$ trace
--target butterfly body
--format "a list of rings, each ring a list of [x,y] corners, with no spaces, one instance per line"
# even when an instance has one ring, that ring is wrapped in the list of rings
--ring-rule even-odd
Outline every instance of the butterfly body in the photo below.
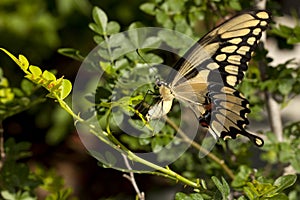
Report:
[[[147,120],[157,119],[167,114],[171,109],[174,98],[188,105],[193,111],[202,126],[207,127],[209,132],[216,138],[235,138],[239,134],[247,137],[258,146],[263,146],[263,140],[245,130],[245,127],[249,122],[246,115],[250,112],[249,107],[249,103],[240,92],[235,89],[236,85],[241,82],[247,69],[252,54],[258,43],[262,33],[266,29],[270,19],[269,14],[265,11],[251,11],[235,16],[217,27],[203,37],[188,50],[182,58],[180,58],[173,68],[176,69],[170,75],[166,82],[161,81],[157,81],[161,98],[160,101],[150,108],[147,115]]]

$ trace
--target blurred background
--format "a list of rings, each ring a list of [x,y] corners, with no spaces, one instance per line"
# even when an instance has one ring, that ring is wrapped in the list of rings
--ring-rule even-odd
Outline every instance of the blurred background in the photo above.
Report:
[[[93,21],[91,15],[93,6],[98,6],[106,12],[110,20],[118,21],[122,25],[121,31],[132,22],[142,19],[144,23],[148,21],[148,26],[153,26],[151,16],[145,14],[138,8],[142,1],[134,0],[125,1],[115,0],[25,0],[0,0],[0,46],[8,50],[15,55],[22,54],[28,58],[31,64],[39,66],[44,70],[56,70],[58,78],[63,75],[72,82],[81,63],[57,53],[58,48],[68,47],[78,49],[85,55],[95,46],[93,39],[94,34],[87,25]],[[123,173],[113,170],[99,167],[96,160],[90,156],[82,145],[73,125],[73,120],[67,113],[57,106],[55,102],[48,100],[39,105],[5,120],[3,124],[5,138],[13,137],[17,141],[31,141],[33,155],[28,161],[33,170],[38,162],[47,168],[56,170],[66,181],[66,185],[72,187],[75,195],[81,199],[106,199],[112,196],[120,196],[115,199],[125,199],[127,195],[133,199],[135,192],[128,180],[122,177]],[[166,179],[161,179],[155,176],[137,175],[137,181],[142,190],[154,199],[158,192],[161,199],[170,199],[170,197],[163,198],[163,194],[169,195],[168,187],[172,191],[177,189],[171,186]],[[9,78],[11,86],[18,86],[23,75],[16,65],[5,55],[1,51],[0,56],[0,66],[4,72],[5,76]],[[278,1],[284,12],[289,13],[289,7],[296,7],[299,15],[299,1]],[[300,49],[296,48],[290,56],[291,51],[279,58],[280,61],[300,55]],[[286,117],[300,118],[299,114],[295,114],[286,108],[284,112]],[[290,23],[296,23],[285,17],[280,20],[286,20]],[[275,50],[271,53],[276,54],[276,44],[270,48]],[[294,104],[298,106],[297,99]],[[42,191],[39,192],[42,198]]]

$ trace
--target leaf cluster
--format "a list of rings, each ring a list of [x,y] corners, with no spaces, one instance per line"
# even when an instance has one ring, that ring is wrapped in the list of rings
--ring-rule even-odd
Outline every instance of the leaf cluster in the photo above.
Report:
[[[5,155],[5,161],[1,169],[0,178],[0,194],[2,199],[9,200],[17,199],[24,200],[33,200],[38,199],[34,193],[34,189],[41,188],[48,193],[47,197],[45,199],[49,200],[56,199],[68,199],[72,191],[70,188],[64,188],[64,180],[60,177],[52,170],[48,171],[49,170],[37,166],[35,171],[33,172],[30,170],[28,165],[21,161],[30,157],[31,155],[30,148],[31,144],[27,142],[22,142],[16,143],[13,139],[9,138],[5,143],[4,149],[6,154]]]

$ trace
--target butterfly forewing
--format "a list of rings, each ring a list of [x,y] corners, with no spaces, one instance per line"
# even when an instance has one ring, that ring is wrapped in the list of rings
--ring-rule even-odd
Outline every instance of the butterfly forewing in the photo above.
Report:
[[[265,11],[252,11],[254,12],[244,13],[239,15],[223,23],[207,34],[202,38],[176,63],[174,67],[179,72],[173,77],[169,77],[173,80],[168,81],[173,85],[176,86],[178,81],[180,82],[182,76],[188,80],[193,77],[200,71],[206,69],[213,70],[217,68],[221,74],[225,85],[233,87],[237,85],[244,77],[244,72],[248,69],[247,64],[251,57],[253,51],[257,45],[262,33],[267,27],[268,22],[270,21],[269,14]],[[217,65],[211,64],[216,63]]]
[[[240,14],[223,23],[207,34],[191,47],[179,61],[175,64],[174,69],[178,71],[177,73],[171,73],[167,82],[170,93],[175,98],[186,103],[191,107],[198,118],[200,123],[208,127],[210,132],[215,136],[224,138],[229,137],[234,138],[239,134],[246,136],[258,146],[263,146],[263,140],[260,138],[251,134],[245,130],[245,126],[248,124],[247,115],[250,111],[248,102],[234,87],[243,79],[245,71],[248,69],[248,63],[254,50],[258,43],[262,33],[267,27],[270,20],[269,14],[265,11],[253,11]],[[166,98],[161,93],[162,101]]]

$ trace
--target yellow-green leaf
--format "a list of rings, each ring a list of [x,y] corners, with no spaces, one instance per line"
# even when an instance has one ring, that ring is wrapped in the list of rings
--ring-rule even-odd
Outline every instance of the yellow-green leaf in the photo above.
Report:
[[[46,70],[45,70],[42,75],[44,79],[45,78],[47,80],[56,80],[56,78],[54,74]]]
[[[29,62],[26,57],[20,54],[19,57],[20,65],[19,65],[23,71],[27,71],[27,70],[29,66]]]
[[[9,102],[13,100],[14,98],[14,94],[11,89],[12,88],[3,88],[1,89],[0,90],[0,103],[3,103],[4,104]]]
[[[70,81],[66,79],[63,79],[61,86],[61,91],[60,98],[63,99],[67,97],[70,93],[72,89],[72,85]]]
[[[42,71],[39,67],[31,65],[29,66],[29,70],[35,78],[38,77],[42,74]]]

